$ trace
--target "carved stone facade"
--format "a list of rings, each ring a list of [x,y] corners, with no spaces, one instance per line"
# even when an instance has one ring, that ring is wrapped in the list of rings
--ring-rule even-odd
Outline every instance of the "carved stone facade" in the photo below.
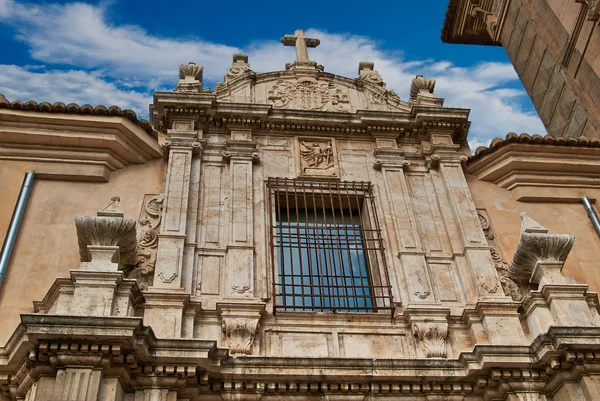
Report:
[[[64,277],[59,277],[21,322],[0,352],[0,398],[16,400],[183,401],[460,400],[464,401],[505,400],[570,400],[570,394],[599,394],[600,320],[597,295],[564,274],[574,240],[571,234],[552,234],[526,214],[522,216],[522,230],[505,231],[502,219],[516,217],[500,207],[509,201],[508,190],[464,172],[476,163],[490,175],[502,167],[467,156],[468,110],[445,107],[434,93],[434,81],[420,76],[405,85],[411,101],[402,103],[386,86],[371,62],[360,62],[358,79],[333,76],[308,58],[308,49],[320,43],[298,31],[281,41],[296,48],[298,58],[283,71],[261,74],[252,72],[246,56],[238,54],[215,93],[203,89],[200,65],[183,65],[177,90],[156,94],[151,108],[154,127],[161,130],[162,161],[155,173],[165,178],[161,187],[141,192],[133,207],[117,196],[95,216],[68,216],[79,241],[71,245],[82,261]],[[495,199],[482,206],[475,203],[473,188],[484,184]],[[505,249],[508,237],[515,237],[515,251]],[[378,107],[370,107],[369,93],[378,95]]]
[[[441,39],[447,43],[503,46],[531,99],[549,135],[555,138],[600,138],[600,105],[595,101],[600,95],[600,61],[595,50],[600,47],[600,0],[449,0]]]

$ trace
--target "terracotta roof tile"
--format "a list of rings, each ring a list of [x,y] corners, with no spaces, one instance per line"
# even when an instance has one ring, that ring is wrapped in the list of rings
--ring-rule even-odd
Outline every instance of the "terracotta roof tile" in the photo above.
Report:
[[[88,104],[81,106],[74,103],[66,104],[59,102],[53,104],[46,102],[38,103],[34,101],[23,102],[19,100],[9,102],[4,95],[0,94],[0,108],[5,108],[19,110],[62,113],[89,114],[119,116],[124,117],[141,127],[155,138],[158,136],[148,121],[144,119],[138,119],[136,114],[133,110],[127,109],[122,109],[117,106],[111,106],[107,108],[105,106],[99,105],[94,107]]]
[[[511,143],[541,144],[545,145],[562,146],[598,147],[600,147],[600,139],[596,138],[590,139],[584,136],[576,138],[553,137],[549,135],[542,136],[537,134],[531,135],[526,133],[518,134],[511,132],[506,135],[505,139],[499,138],[493,139],[488,147],[481,146],[476,149],[474,155],[470,157],[470,161],[476,160],[485,155],[492,153],[497,149]]]

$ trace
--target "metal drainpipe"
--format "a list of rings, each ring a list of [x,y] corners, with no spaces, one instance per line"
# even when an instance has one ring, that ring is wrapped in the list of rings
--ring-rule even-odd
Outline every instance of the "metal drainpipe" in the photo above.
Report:
[[[11,255],[17,236],[21,221],[24,214],[27,203],[32,187],[35,175],[35,171],[28,171],[25,175],[21,188],[17,203],[15,207],[5,239],[0,254],[0,288],[1,288],[5,278]]]
[[[592,223],[598,235],[600,235],[600,221],[598,217],[598,216],[593,208],[591,203],[587,197],[582,197],[581,200]]]

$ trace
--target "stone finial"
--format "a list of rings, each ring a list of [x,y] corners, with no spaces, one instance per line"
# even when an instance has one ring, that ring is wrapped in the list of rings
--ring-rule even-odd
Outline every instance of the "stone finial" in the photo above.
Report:
[[[197,65],[193,62],[189,62],[187,65],[181,64],[179,67],[179,81],[175,90],[177,92],[198,92],[202,89],[203,69],[202,65]]]
[[[508,275],[514,280],[518,282],[525,283],[529,282],[536,283],[540,283],[541,278],[537,273],[539,272],[538,265],[548,263],[555,265],[559,265],[559,271],[567,257],[574,243],[575,238],[567,234],[549,234],[548,230],[534,220],[525,213],[521,213],[521,218],[522,222],[521,229],[521,234],[517,249],[508,270]]]
[[[233,59],[232,66],[228,69],[224,78],[225,84],[226,84],[233,79],[246,74],[247,72],[251,72],[250,68],[250,64],[248,62],[248,55],[241,53],[237,53],[233,55]]]
[[[435,87],[436,81],[433,79],[426,79],[421,75],[417,75],[412,81],[410,91],[410,100],[417,100],[418,95],[423,94],[428,95],[433,94]]]
[[[359,78],[364,81],[372,83],[380,86],[385,87],[383,80],[379,72],[374,70],[374,62],[363,61],[359,63],[359,69],[358,67]]]
[[[120,206],[120,197],[116,196],[111,198],[111,203],[97,213],[98,216],[111,217],[118,217],[123,218],[124,214]]]
[[[235,53],[233,56],[233,64],[242,63],[246,64],[247,62],[248,64],[248,55],[241,53]]]

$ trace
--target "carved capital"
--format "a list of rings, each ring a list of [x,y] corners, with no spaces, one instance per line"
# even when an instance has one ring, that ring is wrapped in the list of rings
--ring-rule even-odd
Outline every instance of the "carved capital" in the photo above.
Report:
[[[376,158],[374,162],[373,167],[378,170],[384,167],[394,167],[398,168],[407,169],[411,165],[410,161],[406,160],[403,151],[399,149],[389,148],[375,148],[373,153]]]
[[[225,160],[244,160],[248,161],[257,162],[260,160],[260,155],[257,150],[256,143],[252,141],[236,140],[228,140],[226,150],[220,153]]]
[[[567,234],[549,234],[547,229],[529,217],[526,213],[522,213],[521,218],[522,222],[520,239],[512,261],[509,267],[509,277],[518,282],[531,282],[541,284],[539,281],[543,275],[539,272],[533,275],[539,263],[554,265],[558,264],[562,265],[566,259],[574,243],[575,238]],[[559,284],[559,282],[553,281],[560,279],[553,274],[553,279],[547,278],[552,282]]]

